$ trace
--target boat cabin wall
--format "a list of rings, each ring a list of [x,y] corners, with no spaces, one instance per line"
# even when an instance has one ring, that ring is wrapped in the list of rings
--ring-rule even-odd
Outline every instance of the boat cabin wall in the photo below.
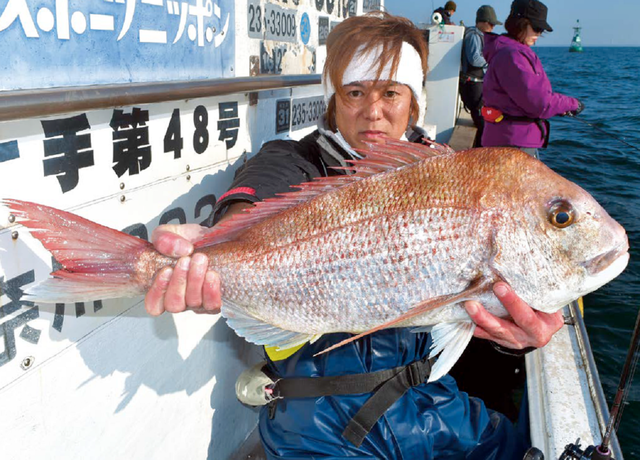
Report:
[[[384,2],[371,0],[228,0],[80,1],[44,0],[29,2],[5,2],[0,8],[0,43],[6,43],[0,71],[0,197],[32,201],[71,211],[96,222],[148,239],[156,225],[167,223],[203,222],[231,182],[235,170],[266,141],[276,138],[299,138],[312,131],[325,108],[318,76],[326,55],[324,44],[329,30],[346,17],[382,7]],[[67,304],[32,303],[21,299],[24,289],[48,277],[55,265],[49,253],[4,210],[0,210],[0,403],[3,458],[217,458],[228,458],[256,426],[258,411],[242,406],[233,395],[236,376],[262,358],[262,350],[237,337],[218,316],[188,313],[151,318],[145,313],[142,298]],[[205,81],[238,83],[250,77],[308,75],[316,84],[289,88],[174,97],[169,90],[158,100],[157,83]],[[117,107],[96,96],[108,91],[120,93]],[[153,104],[143,95],[154,92]]]
[[[452,25],[426,25],[425,34],[429,42],[429,49],[428,72],[425,86],[427,102],[427,108],[424,120],[424,127],[437,142],[444,143],[449,143],[458,118],[460,108],[458,102],[458,91],[462,46],[462,41],[464,34],[464,27]]]

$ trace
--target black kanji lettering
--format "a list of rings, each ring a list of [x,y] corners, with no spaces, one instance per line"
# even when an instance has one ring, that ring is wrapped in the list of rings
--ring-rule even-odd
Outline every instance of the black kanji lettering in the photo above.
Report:
[[[55,175],[64,194],[78,186],[79,178],[79,169],[95,165],[92,147],[90,133],[78,134],[80,131],[89,130],[90,126],[86,114],[82,114],[69,118],[54,120],[41,120],[46,139],[44,141],[44,154],[46,158],[43,162],[45,176]]]
[[[53,324],[53,328],[61,333],[64,321],[65,303],[55,303],[55,311]]]
[[[62,303],[55,303],[55,311],[54,315],[53,328],[60,332],[61,332],[63,327],[64,321],[66,304]],[[83,301],[74,303],[76,318],[82,316],[86,313],[85,304]],[[93,311],[96,312],[103,308],[102,302],[101,300],[93,301]]]
[[[38,306],[31,308],[18,316],[0,325],[0,338],[3,338],[4,346],[4,351],[0,352],[0,367],[6,364],[16,356],[15,330],[21,326],[39,317],[39,309]],[[28,339],[29,342],[34,343],[33,339]],[[39,338],[39,331],[35,330],[38,332],[38,340]],[[30,328],[33,332],[34,329]],[[37,338],[35,342],[37,344]]]
[[[14,140],[15,141],[4,142],[0,143],[0,162],[3,162],[19,158],[19,151],[18,142]]]
[[[240,120],[238,116],[238,104],[235,100],[231,102],[227,102],[219,103],[219,115],[218,128],[220,132],[219,140],[225,140],[228,149],[233,147],[237,141],[240,123]]]
[[[145,125],[149,120],[149,115],[147,110],[142,110],[134,107],[131,114],[126,114],[121,110],[114,110],[110,125],[113,130],[113,160],[115,164],[113,168],[119,178],[128,170],[130,175],[134,175],[149,167],[151,163],[151,147],[149,143],[148,126]]]
[[[9,299],[8,303],[3,302],[0,305],[0,318],[5,317],[18,310],[24,305],[32,306],[35,304],[30,301],[22,301],[20,300],[24,293],[22,287],[30,283],[34,282],[35,278],[34,270],[30,270],[14,278],[10,279],[5,282],[4,277],[0,276],[0,295],[6,295]]]
[[[4,277],[0,277],[0,294],[8,298],[9,302],[2,302],[0,309],[0,320],[17,311],[23,306],[32,307],[27,310],[16,317],[4,322],[0,326],[0,342],[4,342],[4,351],[0,352],[0,367],[13,359],[16,355],[15,330],[21,326],[25,325],[20,335],[23,340],[34,344],[38,342],[40,337],[40,331],[28,325],[27,323],[39,317],[39,306],[34,306],[33,302],[20,300],[25,291],[21,288],[27,284],[32,283],[35,279],[34,271],[32,270],[16,277],[5,281]]]

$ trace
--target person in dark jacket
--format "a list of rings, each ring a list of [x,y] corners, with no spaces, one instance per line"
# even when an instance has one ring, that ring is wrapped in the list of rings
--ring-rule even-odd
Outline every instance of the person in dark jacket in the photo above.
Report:
[[[455,12],[457,7],[456,3],[452,1],[447,1],[444,6],[445,7],[440,7],[433,11],[432,15],[433,17],[433,13],[439,13],[442,18],[442,23],[448,25],[455,25],[451,18]]]
[[[284,393],[284,398],[261,408],[259,429],[268,459],[334,458],[414,458],[521,459],[525,445],[511,423],[501,414],[487,409],[482,401],[459,391],[453,378],[447,375],[427,385],[424,372],[431,340],[428,332],[413,333],[407,328],[393,328],[380,331],[318,357],[314,354],[348,337],[345,333],[326,334],[314,342],[281,352],[265,346],[266,363],[261,371],[279,384],[294,382],[295,395]],[[229,191],[221,197],[214,210],[213,220],[221,221],[258,201],[266,199],[316,177],[346,174],[343,170],[330,169],[360,156],[354,148],[366,148],[366,142],[383,142],[381,135],[419,142],[423,135],[415,125],[421,120],[425,102],[422,93],[423,78],[426,74],[427,50],[422,33],[408,19],[378,13],[348,18],[333,29],[327,40],[327,56],[323,77],[327,111],[316,130],[299,141],[277,140],[266,143],[257,154],[239,169]],[[221,282],[215,273],[207,271],[207,258],[198,254],[191,256],[193,245],[205,230],[197,225],[187,224],[178,226],[160,226],[152,233],[152,240],[158,250],[173,257],[182,256],[175,269],[165,268],[158,275],[145,299],[146,310],[152,315],[189,309],[217,314],[221,306]],[[504,283],[497,283],[493,290],[513,316],[513,322],[493,317],[476,302],[466,305],[471,317],[479,326],[479,335],[514,349],[544,345],[562,325],[562,316],[535,313]],[[378,389],[337,394],[332,390],[320,396],[313,390],[329,377],[341,383],[334,388],[370,381],[376,372],[392,373]],[[417,370],[413,380],[407,377],[412,370]]]
[[[484,55],[489,65],[484,81],[484,107],[483,112],[486,122],[482,142],[482,146],[515,146],[537,157],[539,148],[547,147],[550,126],[547,120],[553,116],[566,114],[574,116],[581,112],[585,106],[577,99],[553,92],[550,82],[537,55],[531,48],[544,31],[553,32],[547,21],[547,6],[536,0],[516,0],[512,3],[510,15],[505,22],[506,35],[485,34]]]
[[[463,42],[459,91],[462,102],[470,113],[477,130],[473,147],[480,147],[484,125],[484,120],[481,114],[481,109],[483,104],[482,91],[484,76],[488,66],[483,54],[484,40],[484,33],[491,33],[496,25],[503,25],[498,19],[494,10],[490,5],[483,5],[476,12],[476,25],[465,30]]]

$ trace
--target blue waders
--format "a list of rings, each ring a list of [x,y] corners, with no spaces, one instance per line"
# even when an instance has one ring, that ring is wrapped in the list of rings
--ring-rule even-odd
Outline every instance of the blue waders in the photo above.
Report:
[[[508,419],[501,414],[486,409],[482,401],[459,391],[454,379],[448,375],[429,385],[412,380],[398,391],[398,385],[387,385],[387,395],[373,393],[310,397],[286,397],[261,409],[259,428],[268,459],[307,459],[312,458],[335,459],[472,459],[476,460],[522,459],[527,446],[525,441]],[[285,379],[334,376],[377,372],[409,365],[416,361],[426,361],[430,339],[426,333],[413,334],[406,328],[382,330],[338,349],[314,358],[314,354],[347,337],[347,333],[325,335],[313,344],[306,345],[288,358],[276,361],[269,359],[267,369],[272,376]],[[389,406],[373,421],[371,430],[359,441],[342,434],[361,408],[374,396]]]

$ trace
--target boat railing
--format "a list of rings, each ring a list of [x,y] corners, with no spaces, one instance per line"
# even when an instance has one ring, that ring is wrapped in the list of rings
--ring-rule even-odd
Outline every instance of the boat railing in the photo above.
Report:
[[[295,87],[317,85],[321,83],[320,74],[303,74],[301,75],[279,75],[164,82],[115,84],[29,90],[23,90],[0,92],[0,121],[6,121],[71,112],[75,112],[141,104],[146,104],[225,95],[247,92],[254,92]]]
[[[583,360],[592,398],[596,411],[598,423],[601,433],[605,434],[610,417],[607,403],[589,340],[587,331],[581,309],[577,301],[573,301],[567,306],[574,325],[578,344]],[[613,454],[613,458],[622,459],[623,457],[620,445],[615,432],[613,432],[609,447]]]

